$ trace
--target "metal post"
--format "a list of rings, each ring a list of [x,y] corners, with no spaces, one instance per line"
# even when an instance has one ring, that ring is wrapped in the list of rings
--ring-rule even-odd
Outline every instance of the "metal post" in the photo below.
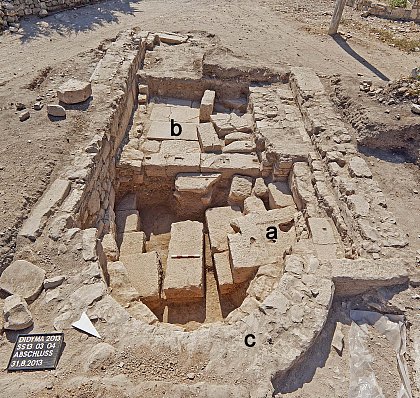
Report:
[[[329,35],[333,35],[337,34],[339,25],[344,9],[346,1],[347,0],[336,0],[335,7],[330,25],[328,32]]]

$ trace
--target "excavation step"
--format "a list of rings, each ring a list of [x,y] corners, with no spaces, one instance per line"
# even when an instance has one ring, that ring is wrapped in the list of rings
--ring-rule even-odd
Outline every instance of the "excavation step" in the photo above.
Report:
[[[200,299],[204,297],[204,291],[203,276],[204,272],[203,253],[204,246],[203,225],[200,221],[186,221],[171,224],[171,238],[169,244],[168,256],[165,279],[163,288],[166,299],[180,301],[187,301]]]

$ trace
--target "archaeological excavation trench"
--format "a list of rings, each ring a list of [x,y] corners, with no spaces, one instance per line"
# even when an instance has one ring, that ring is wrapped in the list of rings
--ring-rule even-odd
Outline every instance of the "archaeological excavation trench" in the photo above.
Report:
[[[200,358],[203,372],[230,385],[246,382],[257,398],[275,390],[273,382],[303,359],[325,325],[334,295],[349,296],[380,287],[408,282],[404,250],[407,243],[387,207],[385,198],[365,161],[359,156],[343,121],[337,116],[319,78],[311,69],[272,70],[253,64],[220,49],[204,33],[186,36],[128,31],[112,42],[91,76],[93,100],[100,121],[91,126],[95,134],[87,147],[76,153],[74,161],[50,187],[24,224],[18,238],[17,254],[50,246],[76,253],[80,266],[59,289],[66,298],[51,309],[51,323],[56,330],[68,330],[81,311],[87,311],[101,335],[115,338],[124,332],[148,350],[171,346],[179,350],[174,357],[188,351],[190,358]],[[256,344],[244,350],[244,337],[251,334]],[[258,386],[249,383],[257,378]]]

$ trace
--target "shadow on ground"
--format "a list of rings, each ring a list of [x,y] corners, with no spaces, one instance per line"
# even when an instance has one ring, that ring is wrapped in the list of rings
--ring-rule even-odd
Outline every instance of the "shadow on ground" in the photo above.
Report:
[[[113,0],[93,4],[78,8],[60,11],[55,13],[51,13],[48,17],[41,19],[35,15],[20,21],[23,32],[20,39],[22,43],[35,39],[42,36],[51,36],[54,32],[64,36],[70,34],[76,34],[88,31],[94,30],[98,27],[108,24],[118,23],[120,14],[126,14],[134,16],[137,11],[132,5],[142,0]]]
[[[332,36],[333,40],[348,54],[368,69],[383,81],[389,81],[390,79],[368,61],[356,52],[339,34],[335,34],[337,35]]]

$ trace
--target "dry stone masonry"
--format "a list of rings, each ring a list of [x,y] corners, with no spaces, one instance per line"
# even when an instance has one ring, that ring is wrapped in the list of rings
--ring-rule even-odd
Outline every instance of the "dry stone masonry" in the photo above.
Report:
[[[38,312],[41,300],[49,305],[51,327],[66,333],[84,310],[107,341],[128,341],[146,356],[159,349],[170,350],[177,362],[196,357],[203,375],[226,385],[221,396],[231,388],[233,396],[261,398],[273,395],[273,380],[285,374],[306,356],[325,326],[334,295],[346,297],[375,289],[409,283],[413,276],[407,260],[407,242],[387,207],[385,197],[368,166],[350,140],[346,126],[337,115],[318,76],[308,68],[292,68],[290,72],[267,71],[265,81],[259,69],[235,76],[203,55],[200,74],[193,68],[181,78],[176,70],[144,61],[153,55],[165,59],[165,51],[189,48],[191,36],[133,30],[121,33],[110,45],[86,85],[76,81],[59,89],[62,102],[92,101],[101,122],[89,125],[92,135],[87,145],[76,153],[74,163],[62,172],[40,199],[23,225],[19,235],[16,260],[0,275],[0,288],[7,296],[3,309],[5,329],[20,330],[40,322],[30,311]],[[48,276],[37,261],[27,262],[25,255],[39,250],[72,254],[72,270],[64,274],[59,265]],[[111,361],[116,354],[109,345],[97,345],[83,368],[87,372],[97,368],[97,357]],[[254,347],[245,347],[243,338],[251,333],[256,342]],[[197,36],[204,52],[207,45],[205,37]],[[223,308],[218,316],[214,308]]]

